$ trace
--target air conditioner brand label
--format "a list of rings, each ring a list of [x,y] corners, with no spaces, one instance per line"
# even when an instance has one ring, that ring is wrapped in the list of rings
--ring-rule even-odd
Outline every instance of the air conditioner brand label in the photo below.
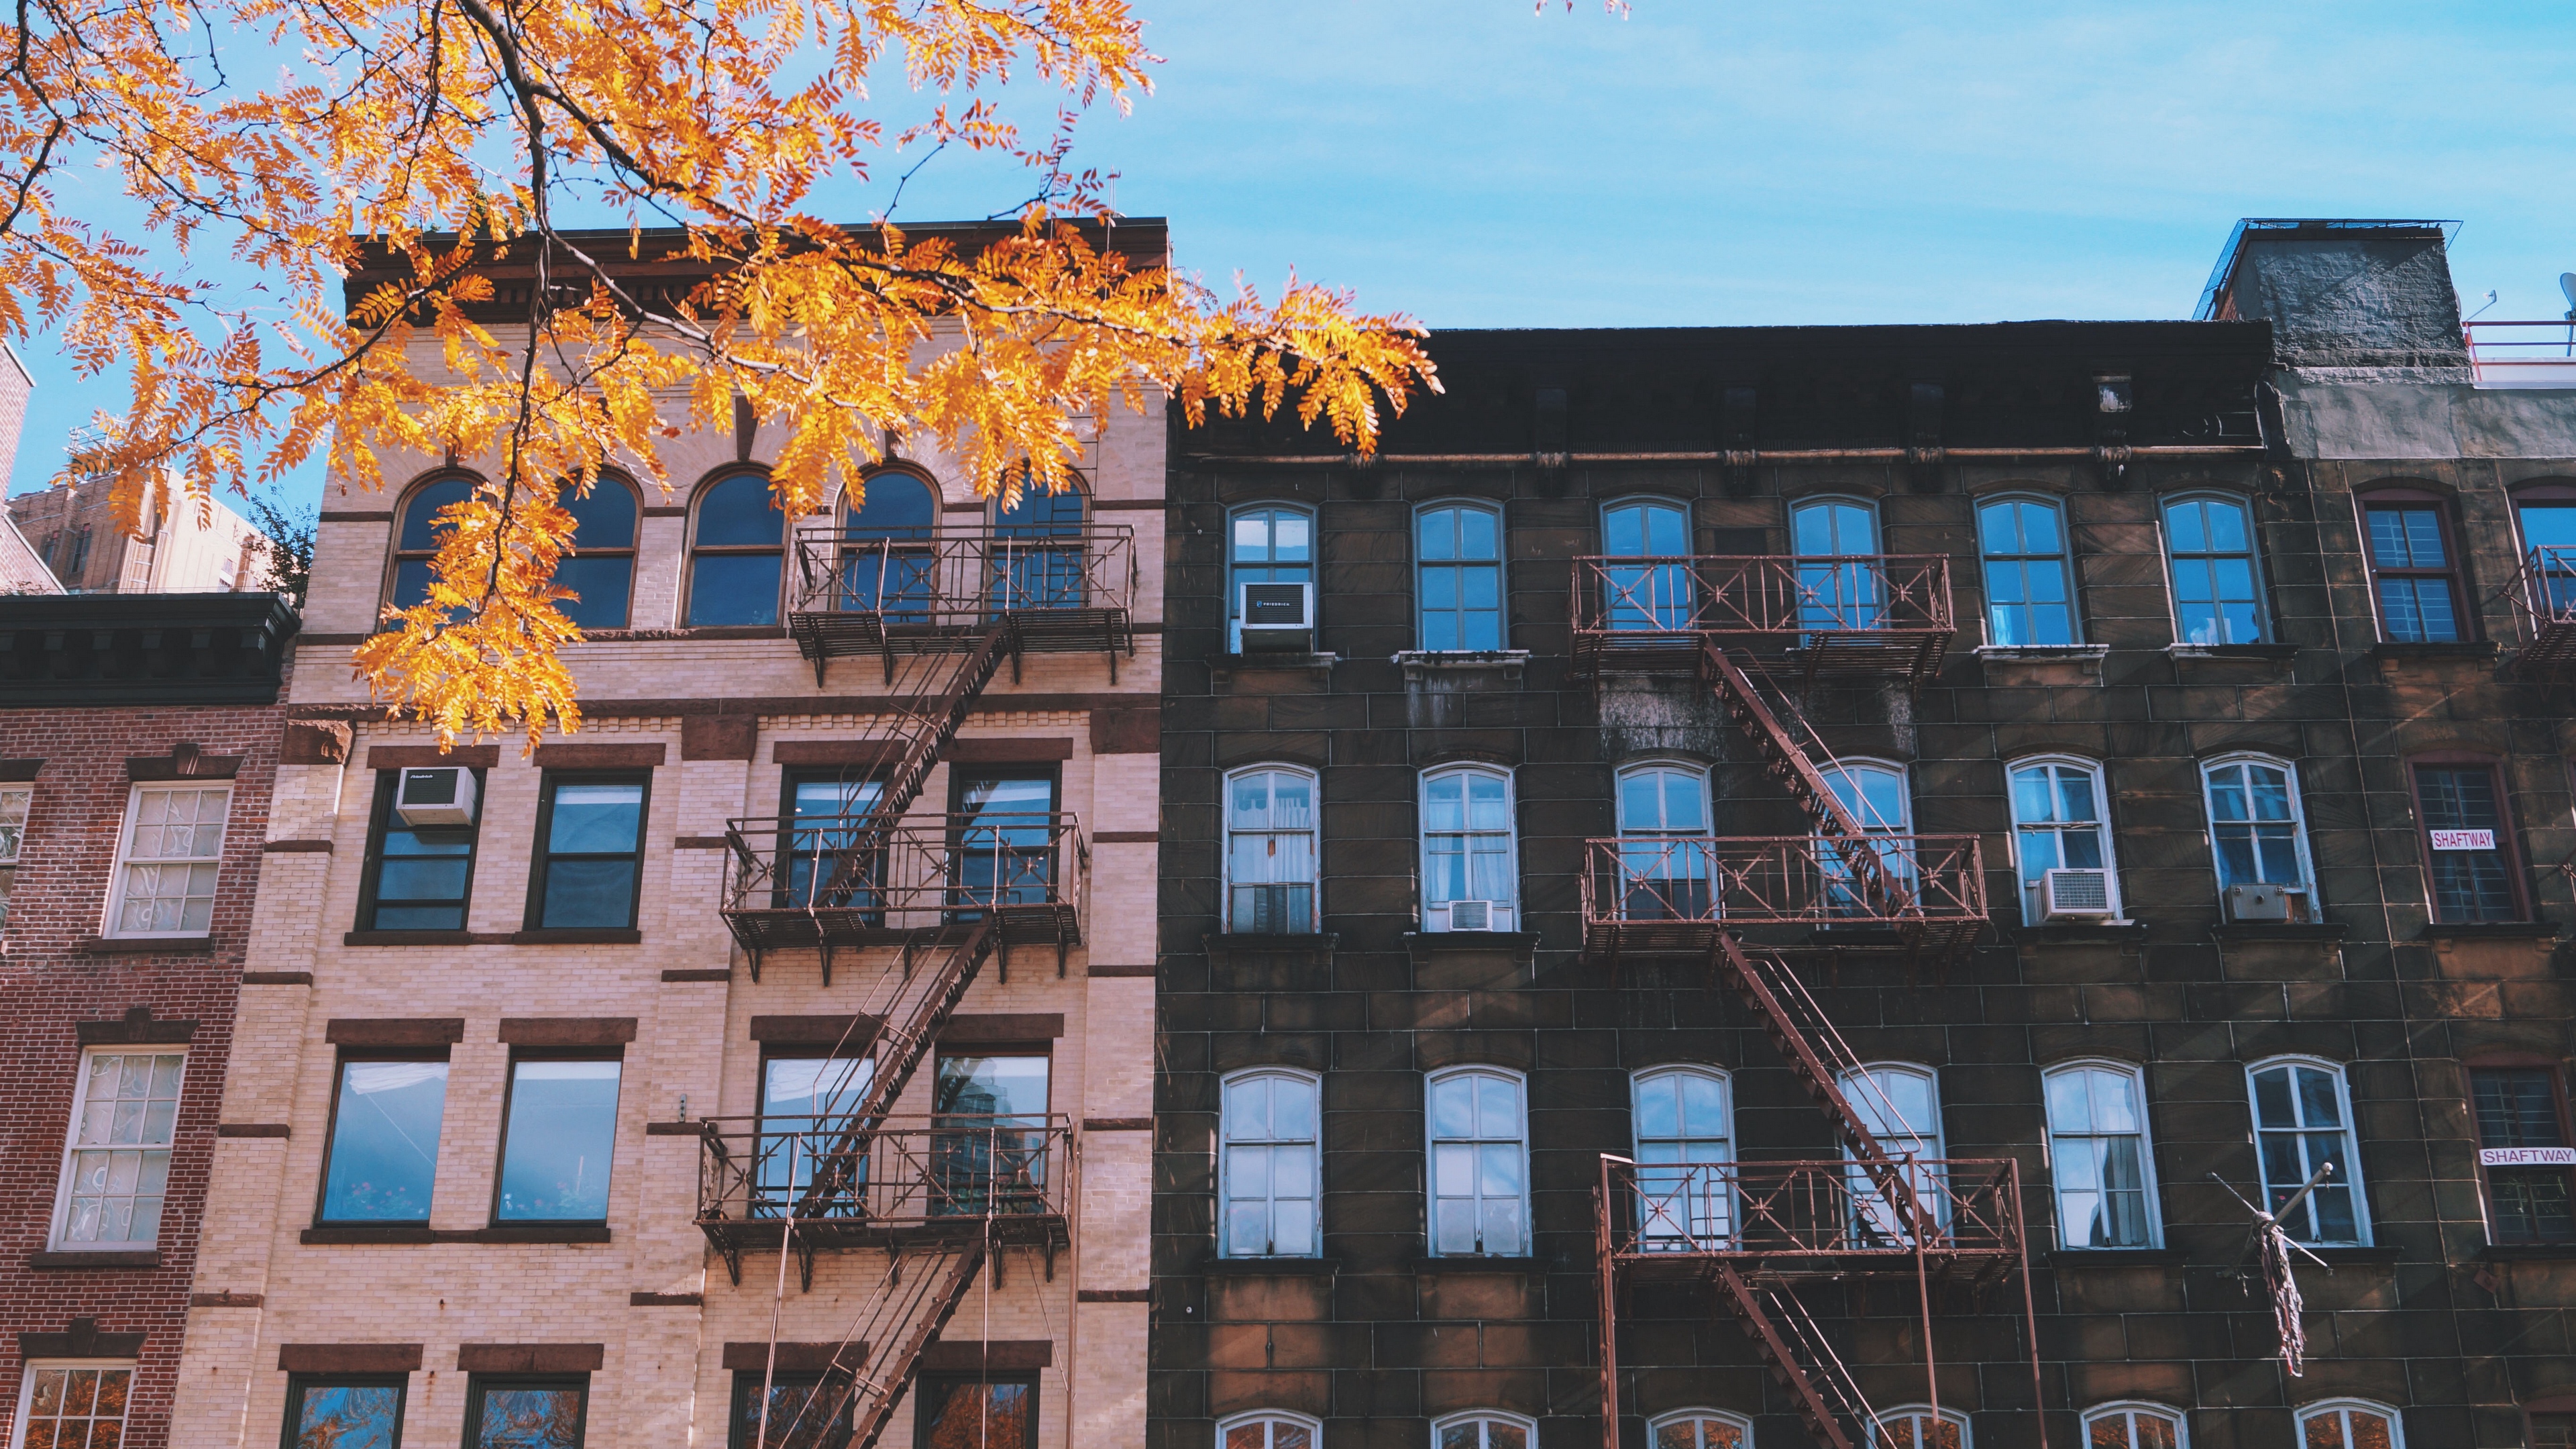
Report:
[[[2480,1150],[2481,1165],[2489,1167],[2550,1166],[2576,1166],[2576,1148],[2560,1147],[2537,1148],[2489,1148]]]
[[[2429,832],[2431,848],[2435,851],[2482,851],[2496,849],[2494,831],[2487,829],[2436,829]]]

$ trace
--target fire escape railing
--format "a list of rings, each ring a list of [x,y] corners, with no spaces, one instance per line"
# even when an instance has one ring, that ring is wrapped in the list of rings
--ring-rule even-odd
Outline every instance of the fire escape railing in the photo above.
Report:
[[[1991,1276],[2018,1262],[2023,1251],[2017,1163],[2007,1159],[1925,1159],[1899,1154],[1895,1159],[1921,1208],[1921,1234],[1905,1226],[1907,1209],[1853,1160],[1659,1164],[1604,1158],[1609,1240],[1614,1257],[1669,1259],[1681,1254],[1753,1259],[1741,1267],[1828,1275],[1848,1270],[1853,1255],[1911,1256],[1922,1250],[1954,1263],[1979,1262],[1978,1274]]]
[[[2531,679],[2564,679],[2576,674],[2576,547],[2550,546],[2530,549],[2514,580],[2499,592],[2512,595],[2524,620],[2525,644],[2511,662],[2515,673]]]
[[[1956,632],[1948,557],[1939,555],[1748,556],[1680,555],[1629,558],[1590,556],[1575,559],[1570,609],[1577,667],[1591,672],[1690,668],[1703,640],[1786,648],[1806,683],[1822,677],[1893,677],[1914,688],[1935,674]]]
[[[811,1117],[724,1117],[703,1119],[697,1209],[698,1224],[736,1250],[773,1246],[790,1216],[800,1244],[813,1248],[887,1245],[924,1239],[985,1235],[989,1227],[1001,1242],[1066,1245],[1071,1122],[1063,1116],[946,1113],[923,1119],[887,1119],[861,1139]]]
[[[1047,942],[1062,952],[1080,943],[1090,853],[1079,818],[1072,814],[988,812],[908,817],[891,824],[872,812],[739,817],[728,821],[721,913],[738,941],[755,956],[775,949],[811,947],[823,950],[826,985],[835,948],[910,944],[923,932],[994,918],[1000,925],[999,945]]]
[[[1017,626],[1015,649],[1033,652],[1103,652],[1110,656],[1114,683],[1117,654],[1134,654],[1133,613],[1142,585],[1133,529],[1111,525],[1056,532],[1005,525],[960,533],[876,529],[863,532],[825,523],[793,530],[788,629],[821,678],[829,658],[879,654],[891,678],[895,656],[963,650],[991,623],[1007,618]]]

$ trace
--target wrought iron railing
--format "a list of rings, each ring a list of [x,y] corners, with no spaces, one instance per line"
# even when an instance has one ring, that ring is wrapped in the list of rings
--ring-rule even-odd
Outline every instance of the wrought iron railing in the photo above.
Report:
[[[1067,1216],[1071,1122],[1061,1115],[943,1114],[925,1119],[897,1120],[863,1133],[814,1117],[720,1117],[703,1119],[697,1211],[700,1225],[782,1225],[792,1216],[799,1234],[828,1230],[939,1230],[996,1218],[1023,1222]]]
[[[1948,557],[1939,555],[1802,557],[1756,556],[1580,557],[1575,562],[1571,618],[1578,635],[1662,634],[1831,636],[1857,634],[1954,631]]]
[[[1920,1217],[1891,1190],[1850,1160],[1765,1162],[1643,1163],[1605,1155],[1602,1160],[1610,1242],[1615,1256],[1736,1255],[1783,1259],[1881,1253],[2017,1257],[2021,1250],[2018,1164],[2008,1159],[1895,1159],[1920,1208]]]
[[[2576,320],[2530,321],[2500,319],[2463,324],[2476,383],[2483,387],[2576,387]]]
[[[1060,533],[1020,532],[1006,526],[961,533],[873,529],[864,535],[833,525],[806,525],[795,529],[790,614],[865,616],[889,629],[968,630],[1000,615],[1058,611],[1131,611],[1141,581],[1132,529],[1111,525]]]
[[[2576,547],[2555,546],[2530,549],[2518,577],[2518,592],[2527,619],[2535,634],[2546,629],[2576,625]]]
[[[1580,899],[1587,927],[1658,923],[1862,925],[1985,921],[1988,915],[1980,843],[1976,836],[1868,835],[1863,836],[1595,838],[1587,841]],[[1871,889],[1864,857],[1874,860],[1886,889]]]
[[[727,821],[726,911],[832,912],[854,916],[873,928],[896,929],[973,921],[983,912],[1042,906],[1079,910],[1089,854],[1077,815],[985,812],[903,820],[891,825],[870,813],[745,817]]]

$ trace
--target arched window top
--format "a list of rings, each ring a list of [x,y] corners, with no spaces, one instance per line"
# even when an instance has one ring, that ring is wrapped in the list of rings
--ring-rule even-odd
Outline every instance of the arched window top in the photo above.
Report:
[[[2446,502],[2456,497],[2456,490],[2435,480],[2410,477],[2397,477],[2377,480],[2352,488],[2353,496],[2365,500],[2409,500],[2429,502]]]
[[[1604,555],[1623,557],[1681,557],[1692,553],[1687,507],[1675,500],[1659,496],[1639,496],[1611,501],[1604,506],[1602,516]]]
[[[1421,503],[1416,509],[1416,528],[1424,559],[1492,560],[1500,558],[1501,506],[1489,501],[1473,499],[1447,499]],[[1443,529],[1456,530],[1452,536],[1438,537]]]
[[[596,476],[587,494],[578,494],[567,484],[559,500],[576,520],[574,547],[579,550],[608,550],[633,549],[641,503],[634,485],[619,474],[603,472]]]
[[[938,491],[926,479],[907,470],[891,469],[870,474],[859,483],[857,507],[851,507],[846,492],[843,501],[846,537],[870,540],[909,540],[929,538],[935,532],[939,510]]]
[[[2299,1443],[2306,1449],[2405,1449],[2400,1411],[2393,1406],[2363,1399],[2349,1398],[2320,1401],[2298,1408]]]
[[[1321,1449],[1321,1422],[1306,1416],[1281,1410],[1261,1409],[1235,1415],[1220,1421],[1217,1427],[1216,1449]]]
[[[1980,550],[1989,556],[2018,556],[2062,553],[2064,545],[2064,500],[2054,496],[2022,492],[1981,495],[1976,500]]]
[[[2309,1067],[2326,1072],[2340,1078],[2345,1069],[2345,1064],[2323,1057],[2305,1054],[2286,1053],[2263,1058],[2248,1064],[2248,1074],[2258,1074],[2276,1067],[2292,1065]]]
[[[1086,501],[1080,489],[1069,484],[1064,489],[1050,493],[1033,486],[1023,489],[1015,505],[997,509],[994,518],[995,533],[1000,537],[1041,538],[1081,533],[1084,524]]]
[[[1791,506],[1792,543],[1795,553],[1803,557],[1873,556],[1879,553],[1877,506],[1870,500],[1848,495],[1822,494],[1798,498]]]
[[[1315,822],[1317,772],[1304,766],[1281,763],[1263,763],[1240,768],[1227,774],[1227,823],[1236,829],[1313,830]]]
[[[2564,477],[2542,477],[2518,481],[2507,486],[2507,493],[2518,501],[2537,501],[2551,499],[2576,502],[2576,479]]]
[[[1238,569],[1283,565],[1311,566],[1314,510],[1308,505],[1284,501],[1264,501],[1237,506],[1229,512],[1229,561]]]
[[[1911,830],[1910,794],[1907,769],[1900,763],[1864,757],[1845,757],[1825,767],[1821,774],[1841,805],[1855,816],[1864,829],[1902,834]]]
[[[1284,1065],[1266,1065],[1241,1069],[1224,1075],[1220,1083],[1229,1088],[1236,1084],[1267,1080],[1288,1080],[1319,1088],[1322,1079],[1320,1074],[1312,1070]]]
[[[786,519],[773,497],[769,476],[755,472],[738,472],[719,479],[702,489],[697,499],[694,540],[697,546],[779,546],[783,542]]]
[[[1968,1420],[1955,1410],[1916,1404],[1878,1411],[1875,1417],[1872,1449],[1973,1449]]]
[[[440,545],[437,515],[442,509],[471,497],[479,485],[476,479],[457,475],[447,475],[424,482],[413,489],[404,501],[397,547],[400,552],[434,552]]]
[[[2188,1435],[2184,1415],[2173,1407],[2146,1401],[2122,1401],[2097,1405],[2084,1411],[2082,1422],[2087,1449],[2188,1449]]]
[[[1727,1411],[1705,1408],[1689,1408],[1658,1416],[1649,1421],[1649,1443],[1656,1449],[1748,1449],[1752,1442],[1752,1423],[1747,1417]]]
[[[1707,769],[1682,761],[1662,760],[1629,765],[1618,772],[1617,823],[1621,834],[1707,834],[1712,829]]]
[[[1731,1077],[1725,1070],[1703,1064],[1685,1063],[1642,1068],[1632,1076],[1632,1104],[1635,1115],[1635,1135],[1640,1142],[1672,1140],[1721,1141],[1731,1138]]]
[[[2303,1243],[2368,1243],[2370,1234],[2356,1146],[2345,1065],[2313,1056],[2285,1054],[2249,1063],[2247,1074],[2266,1207],[2278,1215],[2292,1240]],[[2332,1170],[2293,1207],[2288,1204],[2316,1173],[2330,1166]]]
[[[1502,1410],[1477,1410],[1442,1418],[1432,1425],[1431,1449],[1536,1449],[1538,1441],[1536,1421]]]

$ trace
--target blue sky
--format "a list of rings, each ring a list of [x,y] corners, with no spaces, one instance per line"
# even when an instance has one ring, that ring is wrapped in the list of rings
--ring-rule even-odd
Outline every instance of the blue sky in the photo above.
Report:
[[[2500,293],[2487,318],[2557,317],[2557,274],[2575,268],[2576,9],[2540,4],[1717,4],[1707,0],[1639,0],[1624,20],[1585,0],[1533,14],[1529,0],[1135,0],[1164,66],[1129,118],[1103,107],[1082,125],[1083,162],[1116,169],[1119,209],[1171,218],[1180,263],[1222,287],[1237,273],[1273,291],[1291,268],[1438,327],[1904,322],[2187,316],[2233,221],[2244,215],[2430,217],[2462,220],[2452,262],[2466,308]],[[115,397],[75,378],[38,341],[21,347],[41,380],[12,489],[39,486],[71,425]],[[1020,179],[953,153],[930,162],[903,196],[904,219],[980,216],[1016,199]],[[883,207],[904,160],[828,192],[816,209],[855,221]]]

